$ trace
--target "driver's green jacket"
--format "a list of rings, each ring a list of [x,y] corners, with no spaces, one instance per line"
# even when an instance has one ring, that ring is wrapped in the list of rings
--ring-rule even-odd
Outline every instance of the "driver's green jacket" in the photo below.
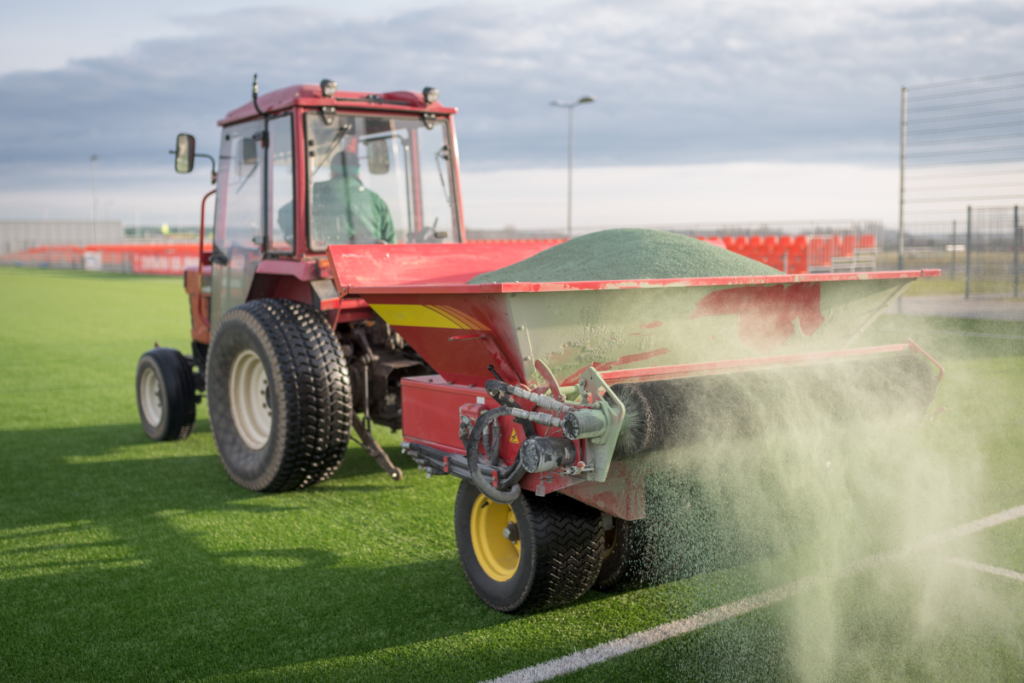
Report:
[[[309,232],[310,246],[316,250],[332,244],[395,243],[395,233],[390,211],[385,201],[373,191],[365,187],[357,176],[337,177],[313,184],[312,202],[309,221]],[[281,208],[281,213],[287,211],[289,216],[279,216],[283,225],[290,219],[292,208],[291,203]]]
[[[324,240],[328,244],[372,243],[376,242],[395,243],[395,234],[392,219],[387,204],[374,192],[365,187],[357,176],[338,177],[314,184],[310,220],[310,233],[317,241]]]

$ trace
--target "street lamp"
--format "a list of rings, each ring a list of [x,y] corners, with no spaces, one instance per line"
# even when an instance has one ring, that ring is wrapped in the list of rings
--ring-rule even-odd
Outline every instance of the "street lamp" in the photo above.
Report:
[[[93,239],[93,243],[97,243],[97,225],[98,203],[97,193],[96,172],[96,163],[98,159],[98,155],[94,154],[90,158],[92,166],[93,205],[93,224],[94,230]]]
[[[566,103],[557,100],[550,103],[553,106],[564,108],[568,110],[568,190],[567,229],[568,237],[571,238],[572,234],[572,180],[573,158],[573,110],[579,105],[592,103],[596,100],[589,96],[582,96],[576,102]]]

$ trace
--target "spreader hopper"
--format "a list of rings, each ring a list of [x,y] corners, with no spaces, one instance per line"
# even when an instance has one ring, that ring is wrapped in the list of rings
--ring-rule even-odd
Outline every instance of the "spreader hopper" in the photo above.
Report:
[[[538,360],[548,367],[560,385],[574,384],[586,367],[612,372],[615,380],[660,378],[679,373],[731,371],[749,364],[805,362],[847,355],[855,339],[913,280],[939,271],[914,271],[692,279],[534,283],[465,284],[476,273],[506,264],[510,244],[332,246],[339,292],[364,298],[385,321],[399,331],[447,382],[479,385],[497,373],[504,381],[537,385],[546,381],[535,365]],[[466,258],[465,247],[474,247],[473,259]],[[522,249],[513,256],[524,258]]]
[[[811,403],[836,420],[923,417],[943,371],[912,342],[879,347],[854,348],[857,336],[918,277],[935,275],[938,271],[916,271],[615,281],[467,284],[473,277],[528,257],[534,245],[473,244],[469,245],[337,246],[329,248],[339,293],[362,299],[438,373],[402,380],[402,421],[406,450],[427,474],[454,474],[472,484],[466,495],[476,501],[467,519],[489,520],[485,508],[500,516],[489,531],[468,521],[480,538],[496,538],[494,548],[472,542],[474,562],[486,564],[492,551],[520,557],[518,537],[515,512],[526,490],[533,501],[557,491],[605,514],[604,528],[627,534],[625,524],[645,517],[645,481],[659,453],[683,450],[699,441],[739,434],[756,440],[763,426],[783,419],[793,406]],[[498,560],[474,588],[483,597],[503,566]]]

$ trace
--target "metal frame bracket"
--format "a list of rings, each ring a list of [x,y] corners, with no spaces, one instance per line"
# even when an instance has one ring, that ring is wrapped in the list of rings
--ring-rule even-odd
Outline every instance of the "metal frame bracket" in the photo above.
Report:
[[[588,367],[580,377],[579,383],[581,396],[590,396],[594,401],[592,410],[600,410],[605,420],[606,428],[601,434],[588,438],[586,450],[593,471],[586,472],[587,479],[591,481],[604,482],[607,478],[617,440],[625,418],[625,407],[621,400],[611,389],[599,372],[592,367]]]

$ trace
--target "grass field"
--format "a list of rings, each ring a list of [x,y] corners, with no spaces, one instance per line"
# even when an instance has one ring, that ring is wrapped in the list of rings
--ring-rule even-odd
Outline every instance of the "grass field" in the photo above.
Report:
[[[956,263],[952,262],[952,254],[936,250],[927,252],[911,251],[905,255],[904,269],[930,269],[939,268],[943,271],[941,277],[921,278],[909,287],[904,296],[964,295],[966,286],[966,260],[963,252],[958,253]],[[995,294],[1012,299],[1014,290],[1013,251],[1001,252],[977,252],[972,257],[971,295]],[[898,254],[894,251],[879,252],[876,264],[877,270],[898,270]],[[949,277],[955,270],[956,278]]]
[[[240,489],[222,471],[202,405],[195,434],[184,442],[149,443],[138,423],[133,386],[136,359],[155,342],[187,349],[189,321],[181,280],[0,268],[0,681],[200,681],[328,680],[470,681],[488,679],[714,607],[765,589],[765,573],[740,565],[617,595],[592,592],[570,607],[526,617],[502,616],[479,603],[461,574],[452,531],[452,504],[458,481],[444,476],[428,480],[399,452],[400,434],[377,433],[407,477],[393,484],[363,450],[352,448],[336,478],[304,492],[264,496]],[[846,656],[840,652],[828,676],[842,680],[1007,680],[1024,678],[1024,582],[955,568],[980,593],[952,590],[929,601],[965,618],[921,631],[922,613],[860,607],[856,596],[879,580],[904,581],[913,592],[915,564],[902,561],[836,580],[847,608],[839,626],[847,641],[867,644]],[[950,409],[930,424],[929,446],[958,453],[966,426],[976,442],[979,495],[961,522],[1024,504],[1024,324],[883,317],[862,342],[879,343],[912,337],[945,364],[947,372],[936,403]],[[568,675],[564,680],[791,680],[808,674],[789,654],[786,601]],[[1024,573],[1024,519],[979,532],[970,546],[935,548],[924,560],[942,563],[949,554]],[[979,595],[998,611],[998,619],[964,607]]]

